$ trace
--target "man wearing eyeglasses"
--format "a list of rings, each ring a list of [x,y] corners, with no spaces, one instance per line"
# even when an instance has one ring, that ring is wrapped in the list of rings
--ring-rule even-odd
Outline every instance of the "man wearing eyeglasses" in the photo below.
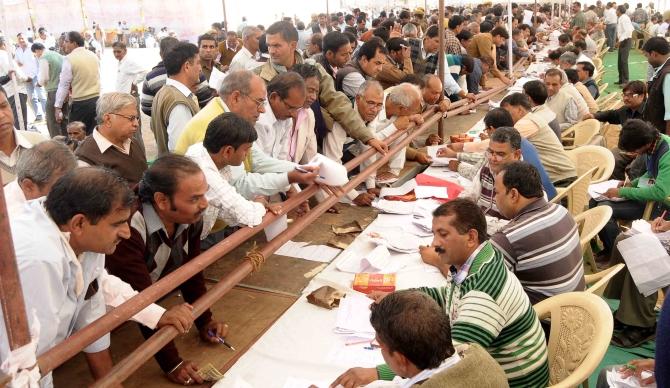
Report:
[[[267,85],[267,99],[264,112],[259,117],[255,125],[258,136],[257,145],[268,155],[281,160],[288,160],[288,145],[289,135],[292,128],[292,120],[297,114],[298,110],[303,107],[306,96],[305,82],[299,74],[294,72],[287,72],[276,75]]]
[[[130,187],[135,187],[147,168],[146,158],[144,150],[134,136],[139,129],[139,115],[136,98],[130,94],[126,93],[113,92],[102,95],[97,102],[98,124],[91,136],[87,137],[75,152],[81,166],[99,166],[108,168],[115,171],[129,182]]]

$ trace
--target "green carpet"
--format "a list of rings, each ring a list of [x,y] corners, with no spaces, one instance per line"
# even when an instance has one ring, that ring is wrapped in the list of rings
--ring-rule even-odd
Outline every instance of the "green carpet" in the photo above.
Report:
[[[589,379],[589,387],[595,387],[599,373],[604,368],[611,365],[617,365],[624,364],[633,359],[641,359],[654,358],[655,350],[655,341],[650,341],[637,348],[626,349],[610,345],[606,354],[599,366],[591,376]],[[605,299],[613,312],[618,308],[618,300],[613,300]]]
[[[603,83],[608,83],[608,87],[605,91],[606,94],[619,91],[621,90],[620,86],[614,83],[618,81],[617,58],[617,51],[606,53],[603,59],[603,65],[606,72],[603,76]],[[631,49],[629,56],[629,76],[630,80],[639,80],[646,81],[648,62],[640,50],[636,49]]]

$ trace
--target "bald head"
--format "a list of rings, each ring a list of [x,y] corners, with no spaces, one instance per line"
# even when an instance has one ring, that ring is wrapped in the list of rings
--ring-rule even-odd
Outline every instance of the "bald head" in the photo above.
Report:
[[[442,94],[442,83],[438,76],[431,74],[427,74],[424,78],[424,83],[425,85],[422,90],[422,96],[425,103],[431,105],[436,104],[439,100]]]

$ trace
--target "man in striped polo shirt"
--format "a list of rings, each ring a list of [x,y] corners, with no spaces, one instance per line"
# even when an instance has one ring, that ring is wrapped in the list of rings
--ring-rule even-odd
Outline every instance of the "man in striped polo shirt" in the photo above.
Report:
[[[517,277],[533,304],[555,295],[566,292],[585,290],[582,254],[577,226],[570,214],[564,207],[547,202],[543,197],[542,185],[538,171],[530,163],[518,161],[504,165],[495,178],[495,201],[499,210],[510,222],[497,233],[491,236],[492,244],[501,251],[508,267]]]
[[[503,256],[488,240],[486,219],[479,207],[471,200],[459,198],[439,206],[433,214],[434,245],[439,252],[442,264],[450,267],[451,276],[447,277],[445,286],[435,288],[423,287],[418,289],[433,297],[449,316],[452,327],[452,339],[455,346],[466,343],[480,344],[501,366],[506,374],[510,387],[546,387],[549,381],[546,341],[539,321],[527,296],[518,280],[505,266]],[[365,385],[377,379],[390,380],[395,375],[387,365],[381,365],[376,368],[352,368],[337,379],[341,383],[346,380],[345,386]],[[378,302],[387,294],[375,292],[369,295]]]

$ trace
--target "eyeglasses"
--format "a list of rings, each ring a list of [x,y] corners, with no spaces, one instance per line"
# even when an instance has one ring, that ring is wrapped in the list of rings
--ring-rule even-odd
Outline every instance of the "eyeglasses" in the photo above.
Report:
[[[488,148],[485,152],[485,156],[490,159],[501,161],[507,159],[510,155],[511,154],[500,152],[496,152],[489,149]]]
[[[141,118],[140,116],[133,116],[135,115],[130,116],[122,114],[116,113],[110,113],[110,114],[126,118],[127,119],[132,122],[136,122],[134,121],[140,122]]]
[[[261,99],[256,99],[247,94],[243,94],[243,95],[251,100],[256,103],[257,110],[258,109],[259,109],[265,105],[266,101],[266,99],[260,98]]]
[[[623,96],[626,97],[633,98],[637,98],[639,95],[640,94],[634,93],[635,94],[631,93],[623,93]]]
[[[294,113],[296,112],[303,107],[302,105],[297,107],[294,107],[290,105],[285,101],[287,100],[281,99],[282,103],[287,107],[287,109],[290,113]]]

